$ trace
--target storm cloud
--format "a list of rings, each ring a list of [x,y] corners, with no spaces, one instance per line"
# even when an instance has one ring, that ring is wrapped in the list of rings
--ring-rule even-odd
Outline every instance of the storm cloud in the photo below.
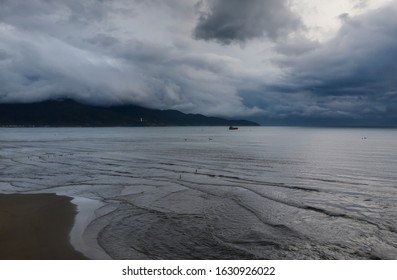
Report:
[[[198,5],[202,10],[198,23],[194,31],[194,36],[196,39],[213,40],[223,44],[240,43],[259,38],[268,38],[274,40],[280,37],[300,28],[302,24],[298,16],[293,13],[288,6],[288,1],[284,0],[248,0],[244,1],[236,0],[202,0]]]
[[[359,10],[360,14],[339,13],[334,16],[340,20],[340,28],[326,40],[319,40],[310,35],[310,28],[303,23],[305,13],[298,14],[298,9],[291,7],[289,1],[162,0],[118,0],[110,1],[88,0],[72,1],[50,0],[0,0],[0,102],[29,102],[66,97],[93,104],[136,104],[152,108],[180,110],[187,113],[196,113],[233,118],[242,117],[266,124],[312,124],[316,123],[394,125],[397,120],[397,39],[396,1],[389,2],[377,9],[365,8],[372,3],[368,0],[357,9],[355,0],[350,13]]]
[[[190,112],[225,115],[233,111],[246,115],[251,109],[243,107],[232,81],[230,69],[239,68],[238,61],[219,54],[197,53],[171,46],[163,41],[156,41],[145,37],[146,33],[152,36],[150,28],[136,25],[142,25],[141,18],[146,17],[146,12],[156,13],[155,9],[159,7],[163,9],[159,14],[169,21],[177,7],[186,10],[186,4],[178,5],[177,1],[161,4],[161,1],[59,1],[37,1],[3,1],[4,8],[1,13],[0,31],[2,39],[0,43],[0,101],[5,102],[27,102],[66,97],[95,104],[109,104],[132,103],[155,108],[170,108]],[[194,16],[193,1],[190,6]]]
[[[377,114],[397,118],[397,49],[397,20],[394,16],[397,12],[397,3],[392,3],[386,7],[355,17],[348,17],[339,31],[333,39],[311,51],[300,56],[285,56],[278,61],[279,65],[288,69],[285,73],[285,83],[289,92],[305,92],[311,96],[310,101],[317,100],[318,108],[323,108],[335,113],[340,112],[355,118],[373,117]]]

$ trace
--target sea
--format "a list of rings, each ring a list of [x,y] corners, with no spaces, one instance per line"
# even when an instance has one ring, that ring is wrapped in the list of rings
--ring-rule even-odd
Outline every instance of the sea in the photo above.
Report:
[[[143,127],[138,128],[0,128],[0,193],[11,194],[54,193],[73,197],[78,209],[75,225],[71,233],[71,243],[92,259],[272,259],[397,259],[397,129],[268,127],[242,127],[232,132],[226,127]]]

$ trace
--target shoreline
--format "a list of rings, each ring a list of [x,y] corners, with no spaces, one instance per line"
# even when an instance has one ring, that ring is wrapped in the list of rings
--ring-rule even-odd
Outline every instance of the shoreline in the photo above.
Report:
[[[71,203],[77,207],[77,213],[74,222],[73,226],[70,232],[70,242],[73,247],[80,252],[82,252],[87,258],[95,260],[109,260],[112,258],[99,246],[97,238],[98,231],[94,230],[86,231],[90,224],[95,218],[95,211],[104,205],[104,203],[97,200],[81,197],[77,197],[71,196]]]
[[[0,259],[5,260],[81,260],[88,259],[86,256],[74,249],[70,241],[70,233],[74,225],[77,209],[76,205],[71,202],[73,198],[65,196],[59,196],[55,194],[0,194]]]

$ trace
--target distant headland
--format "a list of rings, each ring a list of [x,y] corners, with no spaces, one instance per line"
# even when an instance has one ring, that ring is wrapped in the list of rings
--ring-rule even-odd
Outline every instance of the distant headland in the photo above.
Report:
[[[174,110],[163,110],[151,109],[133,105],[104,106],[83,104],[71,99],[65,99],[61,100],[51,100],[34,103],[16,103],[0,104],[0,126],[5,127],[16,126],[27,127],[41,127],[45,126],[54,127],[98,127],[121,126],[130,127],[149,126],[259,126],[259,124],[251,121],[243,120],[230,120],[214,117],[209,117],[199,114],[187,114]]]

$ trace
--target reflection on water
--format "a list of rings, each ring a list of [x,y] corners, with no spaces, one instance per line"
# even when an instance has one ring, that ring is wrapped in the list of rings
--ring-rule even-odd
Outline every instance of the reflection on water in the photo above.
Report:
[[[102,249],[97,242],[96,235],[90,234],[91,235],[85,234],[85,229],[88,227],[92,220],[96,218],[95,214],[95,210],[103,206],[103,202],[99,201],[100,200],[89,199],[82,197],[75,197],[71,202],[77,206],[78,213],[75,218],[75,222],[70,234],[70,241],[74,248],[82,253],[87,257],[91,259],[108,259],[110,258]]]
[[[397,259],[397,152],[395,148],[397,130],[373,129],[267,128],[244,128],[231,132],[225,127],[197,127],[187,128],[42,128],[0,129],[0,193],[29,193],[52,192],[75,197],[82,215],[78,216],[72,240],[77,246],[95,248],[97,242],[110,257],[118,259],[382,259]],[[105,258],[97,252],[87,253],[96,258]],[[83,236],[78,241],[74,236]]]

